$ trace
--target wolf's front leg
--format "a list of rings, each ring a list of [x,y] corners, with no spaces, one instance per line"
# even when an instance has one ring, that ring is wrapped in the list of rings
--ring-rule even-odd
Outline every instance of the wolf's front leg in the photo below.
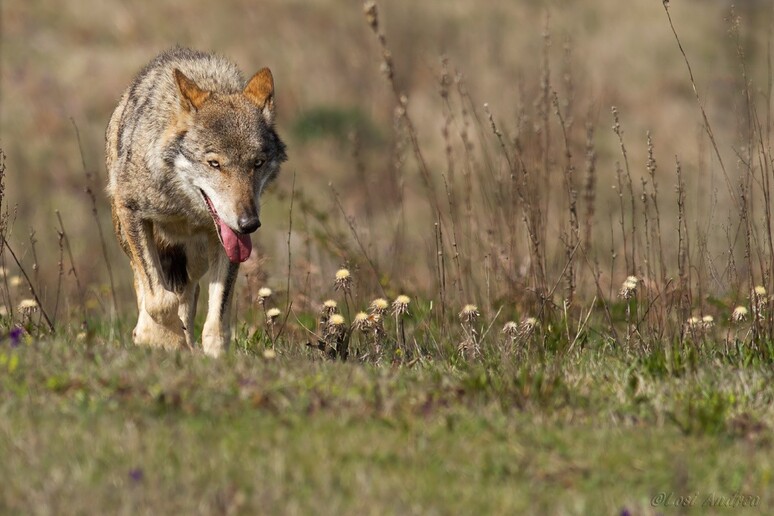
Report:
[[[139,345],[150,345],[168,348],[178,348],[187,346],[182,322],[178,314],[178,296],[166,288],[163,281],[158,251],[153,241],[151,223],[142,219],[137,212],[128,208],[118,199],[114,207],[130,259],[135,279],[135,288],[138,300],[139,315],[137,325],[133,332],[133,341]]]
[[[207,315],[202,334],[203,349],[206,354],[217,357],[228,345],[231,339],[231,324],[230,317],[233,292],[237,277],[239,264],[230,262],[223,250],[218,245],[217,249],[213,248],[210,261],[211,267],[210,272],[209,297]]]

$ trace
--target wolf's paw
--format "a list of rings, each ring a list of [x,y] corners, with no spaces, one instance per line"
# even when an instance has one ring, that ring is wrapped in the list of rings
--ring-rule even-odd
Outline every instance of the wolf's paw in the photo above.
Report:
[[[181,349],[187,347],[186,338],[182,321],[175,315],[176,321],[172,320],[163,325],[156,322],[145,310],[141,310],[137,325],[133,331],[133,340],[136,345],[142,345],[158,347],[162,347],[168,349]]]
[[[210,328],[205,324],[202,334],[202,339],[203,351],[208,355],[217,358],[226,348],[231,337],[225,337],[224,332],[217,328]]]

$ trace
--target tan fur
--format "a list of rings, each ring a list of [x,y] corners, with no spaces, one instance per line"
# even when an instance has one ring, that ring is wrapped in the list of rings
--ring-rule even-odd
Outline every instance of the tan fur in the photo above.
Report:
[[[109,175],[108,193],[111,201],[114,231],[132,266],[139,316],[133,335],[135,343],[174,348],[194,347],[193,324],[201,276],[210,268],[209,303],[202,338],[204,351],[217,356],[230,341],[230,304],[239,264],[228,259],[205,196],[217,212],[217,217],[234,232],[253,231],[258,222],[259,197],[264,186],[278,174],[280,163],[286,159],[285,147],[274,129],[274,82],[270,70],[262,69],[245,84],[237,67],[221,57],[177,47],[156,57],[141,71],[119,101],[106,130],[106,163]]]

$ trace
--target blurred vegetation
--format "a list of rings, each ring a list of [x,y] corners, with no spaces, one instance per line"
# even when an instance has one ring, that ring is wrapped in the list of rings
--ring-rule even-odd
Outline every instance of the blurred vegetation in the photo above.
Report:
[[[333,139],[341,148],[347,148],[354,137],[359,138],[362,143],[370,146],[380,143],[383,139],[372,122],[358,108],[316,107],[299,115],[293,124],[291,131],[295,139],[302,144],[307,144],[315,140]]]

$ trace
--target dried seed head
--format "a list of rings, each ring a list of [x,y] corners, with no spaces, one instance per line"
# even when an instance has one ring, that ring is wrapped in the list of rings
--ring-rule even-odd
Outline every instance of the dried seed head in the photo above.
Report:
[[[688,328],[693,329],[697,329],[701,327],[702,325],[702,321],[699,317],[693,316],[686,321]]]
[[[392,309],[393,315],[398,315],[405,314],[408,310],[408,306],[411,300],[408,296],[404,295],[399,295],[394,301],[392,305]]]
[[[459,343],[457,349],[458,353],[468,360],[475,359],[480,356],[481,352],[480,345],[478,341],[471,336],[469,336]]]
[[[346,330],[344,317],[339,314],[332,314],[324,326],[323,339],[330,344],[336,343],[337,344],[344,335]]]
[[[277,355],[275,350],[273,349],[265,349],[263,353],[263,357],[266,359],[270,360],[276,358]]]
[[[353,327],[354,328],[359,331],[364,332],[370,329],[370,323],[368,313],[360,311],[354,316]]]
[[[759,285],[755,286],[751,294],[752,308],[757,319],[765,319],[767,310],[768,299],[765,287]]]
[[[17,276],[12,276],[8,279],[10,287],[17,287],[21,285],[22,281],[21,277]]]
[[[336,306],[338,306],[333,299],[329,299],[324,302],[321,311],[324,317],[329,317],[336,312]]]
[[[524,340],[528,339],[534,332],[539,325],[539,321],[533,317],[527,317],[520,322],[517,329],[516,335],[518,339]]]
[[[622,285],[619,295],[621,297],[628,300],[636,294],[637,288],[639,281],[635,276],[628,276]]]
[[[269,287],[263,287],[258,290],[258,295],[260,300],[263,300],[270,297],[272,295],[272,291]]]
[[[714,319],[711,315],[707,315],[702,317],[702,321],[701,321],[703,328],[708,329],[712,328],[714,325]]]
[[[342,290],[349,293],[351,287],[352,279],[350,272],[348,269],[343,268],[336,271],[334,285],[335,290]]]
[[[372,314],[383,314],[387,309],[389,305],[388,301],[382,298],[374,299],[370,305],[369,310]]]
[[[502,332],[510,338],[514,338],[518,336],[519,331],[519,327],[517,323],[513,321],[507,321],[503,327]]]
[[[471,323],[475,321],[480,315],[477,306],[473,304],[466,304],[463,308],[458,315],[462,323]]]
[[[743,306],[737,306],[733,311],[730,319],[734,322],[741,322],[746,320],[748,315],[748,309]]]
[[[35,312],[39,309],[37,302],[33,299],[25,299],[19,302],[17,309],[23,315],[27,315],[31,314]]]
[[[266,316],[268,320],[272,321],[278,317],[281,313],[281,311],[277,308],[271,308],[266,312]]]

